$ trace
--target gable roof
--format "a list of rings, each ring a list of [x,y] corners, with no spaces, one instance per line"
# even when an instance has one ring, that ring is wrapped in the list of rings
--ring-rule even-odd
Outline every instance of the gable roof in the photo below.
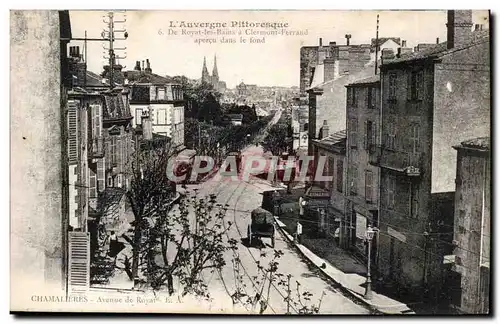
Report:
[[[378,43],[376,38],[373,38],[372,37],[370,47],[371,45],[371,51],[375,51],[376,44],[378,44],[379,47],[388,41],[391,40],[398,44],[399,45],[401,45],[401,38],[399,37],[380,37],[382,38],[378,38]]]

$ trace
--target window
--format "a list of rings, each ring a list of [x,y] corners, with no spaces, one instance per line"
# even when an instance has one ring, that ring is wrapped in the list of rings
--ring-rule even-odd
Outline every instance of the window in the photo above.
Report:
[[[166,124],[166,109],[158,109],[157,112],[157,124],[164,125],[162,124]]]
[[[141,125],[142,123],[142,111],[144,110],[140,109],[136,109],[135,116],[136,125]]]
[[[117,140],[115,136],[112,136],[111,139],[111,162],[114,166],[117,162]]]
[[[387,179],[387,208],[392,209],[394,208],[395,204],[395,197],[396,185],[396,181],[395,177],[391,176],[388,176]]]
[[[416,184],[410,184],[410,187],[412,191],[410,205],[411,203],[411,217],[413,218],[417,218],[418,216],[418,199],[419,191],[418,184],[414,183]]]
[[[95,138],[101,136],[101,106],[96,104],[92,104],[94,105],[90,105],[92,118],[92,137]]]
[[[387,125],[387,129],[386,142],[385,144],[387,149],[395,150],[395,138],[396,136],[395,131],[395,127],[393,123],[389,123]]]
[[[79,143],[78,139],[78,102],[73,100],[68,100],[68,112],[67,116],[68,120],[68,154],[69,164],[77,164],[78,160],[78,147]]]
[[[172,86],[168,86],[167,89],[167,98],[165,99],[169,100],[173,100],[173,93]]]
[[[165,88],[161,87],[158,87],[157,90],[157,100],[163,100],[167,99],[165,97]]]
[[[395,73],[391,73],[390,75],[389,73],[389,85],[388,96],[389,100],[395,100],[396,98],[396,87],[397,77]]]
[[[97,198],[97,178],[95,173],[91,170],[90,169],[89,180],[90,180],[89,187],[89,198]]]
[[[411,152],[411,153],[415,153],[414,154],[419,152],[419,143],[420,145],[419,136],[419,125],[412,125],[410,131]]]
[[[370,150],[373,149],[373,148],[376,143],[376,138],[375,125],[376,124],[371,121],[366,121],[365,124],[365,134],[364,138],[365,148],[366,150]]]
[[[356,167],[352,167],[351,169],[350,176],[350,181],[349,185],[350,189],[350,194],[353,195],[357,195],[357,169]]]
[[[353,107],[357,107],[356,88],[355,90],[355,88],[351,88],[352,95],[351,96],[352,103],[351,103]]]
[[[373,201],[373,189],[374,185],[373,180],[374,180],[373,176],[373,172],[367,170],[365,174],[365,196],[366,202],[372,203]]]
[[[337,172],[336,183],[337,191],[341,193],[343,192],[343,162],[340,158],[338,161],[337,159]]]
[[[376,104],[376,88],[374,87],[369,87],[371,88],[367,88],[367,101],[368,109],[372,109],[375,108]]]
[[[351,148],[356,148],[357,146],[357,132],[358,120],[355,118],[351,118],[353,119],[349,119],[349,124],[350,122],[349,129],[349,144]]]
[[[423,98],[423,85],[424,87],[423,71],[413,71],[410,73],[408,73],[407,90],[407,94],[408,100],[422,100]]]

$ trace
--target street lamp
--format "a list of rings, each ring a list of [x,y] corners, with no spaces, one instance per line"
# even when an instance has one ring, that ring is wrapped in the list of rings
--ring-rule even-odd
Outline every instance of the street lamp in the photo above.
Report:
[[[371,227],[372,226],[368,226],[366,233],[366,238],[368,242],[368,254],[367,267],[366,288],[364,298],[368,300],[372,298],[371,276],[371,245],[376,229]]]
[[[247,141],[247,145],[249,145],[250,139],[250,134],[247,134],[246,137]]]
[[[304,212],[304,208],[307,204],[307,201],[301,196],[299,199],[299,216],[297,220],[297,228],[295,232],[295,241],[297,245],[298,243],[299,235],[303,234],[302,233],[302,225],[300,224],[300,220],[303,216]]]

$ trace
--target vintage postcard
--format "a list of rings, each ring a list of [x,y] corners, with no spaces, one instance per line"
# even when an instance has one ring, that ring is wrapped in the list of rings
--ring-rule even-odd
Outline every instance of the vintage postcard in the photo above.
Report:
[[[11,138],[10,291],[12,312],[79,312],[332,315],[490,314],[491,63],[490,16],[489,10],[351,11],[318,10],[146,11],[11,10],[10,15],[10,130]]]

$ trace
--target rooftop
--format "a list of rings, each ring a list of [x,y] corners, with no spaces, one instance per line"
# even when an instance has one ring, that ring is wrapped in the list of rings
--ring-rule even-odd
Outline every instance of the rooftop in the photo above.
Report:
[[[123,119],[132,118],[132,116],[129,107],[124,104],[122,93],[122,89],[118,88],[103,93],[104,100],[103,113],[103,119],[108,120]]]
[[[449,49],[447,47],[447,42],[443,42],[439,44],[436,44],[425,49],[420,51],[406,53],[402,54],[399,58],[392,59],[387,61],[382,64],[387,65],[404,62],[408,62],[425,59],[434,58],[440,57],[460,50],[466,49],[479,44],[489,41],[489,29],[472,32],[473,34],[472,41],[464,46],[456,47]]]
[[[347,134],[346,129],[339,131],[332,134],[320,140],[314,140],[315,143],[322,147],[326,149],[332,149],[336,151],[342,152],[345,148],[346,144]]]
[[[355,81],[345,86],[358,85],[369,84],[376,83],[380,82],[380,75],[375,75],[373,76]]]
[[[490,137],[478,137],[461,142],[461,147],[464,148],[468,148],[485,150],[489,150],[490,148]]]

